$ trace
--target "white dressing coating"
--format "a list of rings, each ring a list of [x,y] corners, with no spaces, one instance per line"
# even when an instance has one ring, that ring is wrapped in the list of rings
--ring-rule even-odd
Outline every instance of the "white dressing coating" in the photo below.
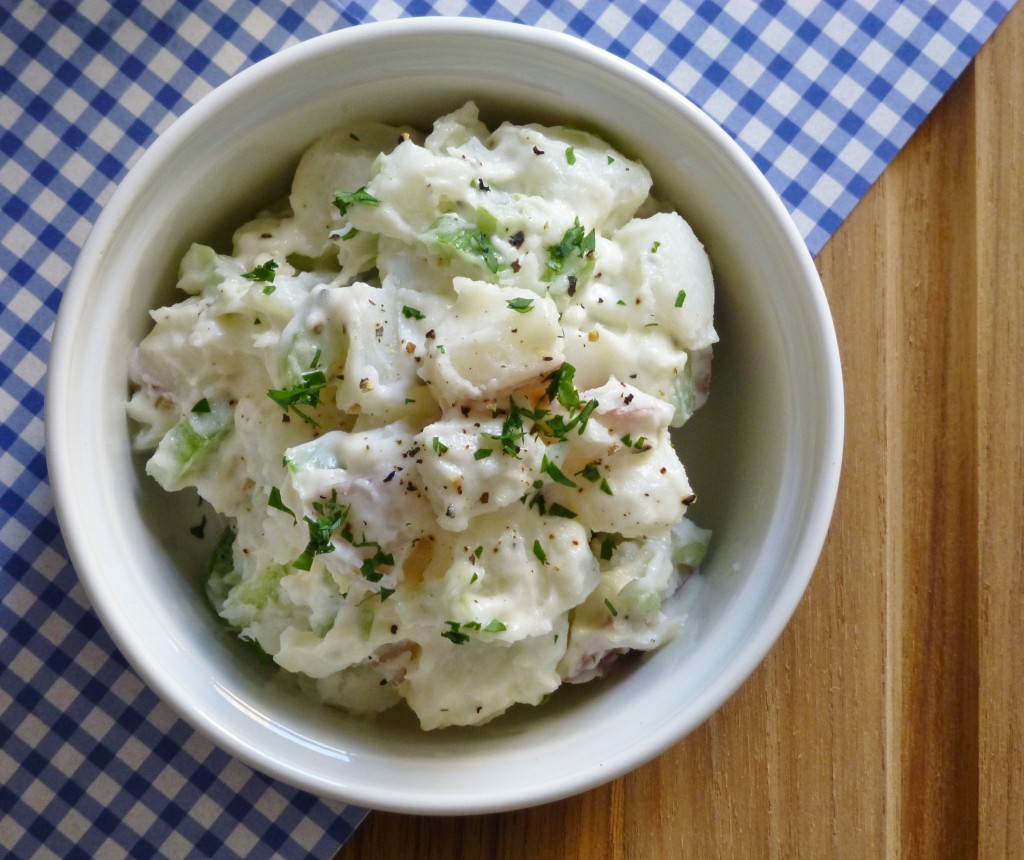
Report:
[[[657,649],[685,620],[671,598],[701,561],[710,535],[685,518],[695,495],[669,436],[707,397],[715,291],[708,257],[685,220],[652,197],[649,171],[585,130],[505,123],[490,131],[471,102],[437,120],[429,134],[370,122],[339,129],[316,142],[301,158],[288,199],[237,229],[230,255],[194,244],[181,263],[182,302],[153,312],[154,327],[131,357],[129,413],[150,475],[169,491],[193,486],[226,521],[225,535],[210,566],[207,590],[220,616],[323,703],[371,714],[406,701],[425,729],[485,723],[518,703],[539,705],[561,685],[599,678],[621,653]]]

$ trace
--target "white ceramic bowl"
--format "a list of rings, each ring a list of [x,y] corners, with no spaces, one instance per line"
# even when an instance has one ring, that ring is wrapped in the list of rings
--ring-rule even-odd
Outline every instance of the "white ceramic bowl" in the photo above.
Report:
[[[173,124],[122,181],[83,249],[60,310],[51,359],[46,414],[49,463],[59,517],[75,566],[99,615],[129,661],[169,704],[222,747],[269,774],[316,793],[376,808],[427,813],[472,813],[519,807],[563,797],[612,779],[659,754],[704,721],[755,669],[794,612],[816,564],[831,516],[841,459],[843,406],[837,346],[826,300],[808,253],[783,207],[755,167],[714,123],[671,89],[636,68],[576,39],[535,28],[444,17],[367,25],[323,36],[269,58],[224,84]],[[563,690],[543,708],[521,708],[483,728],[424,733],[400,712],[369,723],[296,697],[225,630],[205,603],[197,575],[206,553],[186,532],[197,516],[194,497],[166,494],[145,476],[131,446],[125,412],[127,358],[149,325],[147,310],[172,301],[177,262],[193,239],[213,243],[285,189],[300,152],[322,132],[363,117],[423,125],[471,97],[489,118],[591,126],[652,169],[658,191],[675,203],[707,246],[716,273],[718,345],[710,402],[687,426],[677,442],[700,498],[692,517],[715,532],[690,624],[682,638],[605,681]]]

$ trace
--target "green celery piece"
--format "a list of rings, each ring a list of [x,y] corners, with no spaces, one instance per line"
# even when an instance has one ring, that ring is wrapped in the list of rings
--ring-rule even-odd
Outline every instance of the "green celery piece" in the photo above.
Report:
[[[282,565],[273,565],[261,571],[251,579],[239,583],[235,590],[235,596],[238,601],[252,606],[258,609],[264,609],[269,602],[276,600],[279,594],[281,579],[289,573],[288,568]]]
[[[210,412],[190,412],[165,434],[147,465],[147,472],[167,490],[172,491],[186,486],[189,477],[200,471],[233,429],[233,409],[225,402],[219,401],[211,404]]]
[[[178,288],[191,295],[210,295],[226,278],[231,273],[225,269],[226,264],[219,256],[213,248],[202,244],[193,243],[183,257],[179,267]]]
[[[490,235],[478,226],[453,213],[448,213],[438,218],[430,228],[429,235],[431,241],[446,258],[451,259],[457,256],[476,263],[482,263],[492,274],[496,274],[501,267],[501,263],[491,244]]]
[[[707,552],[711,537],[711,531],[697,526],[688,519],[685,518],[672,527],[670,534],[671,550],[671,556],[673,564],[695,570],[702,563]]]

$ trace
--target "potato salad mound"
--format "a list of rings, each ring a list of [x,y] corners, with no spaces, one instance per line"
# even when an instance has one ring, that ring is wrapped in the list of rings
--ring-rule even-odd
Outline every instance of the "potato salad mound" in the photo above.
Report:
[[[236,230],[230,255],[196,243],[182,259],[178,286],[188,297],[151,313],[156,324],[132,356],[129,412],[151,476],[168,492],[194,486],[226,526],[209,568],[207,591],[218,614],[318,700],[356,712],[373,713],[407,701],[424,729],[486,723],[516,703],[541,704],[564,682],[579,683],[601,676],[621,653],[658,648],[676,631],[683,615],[671,598],[703,558],[709,535],[684,517],[695,496],[669,436],[706,398],[713,342],[713,283],[708,257],[685,220],[652,197],[649,171],[591,134],[570,128],[504,124],[491,132],[470,103],[436,121],[430,133],[374,123],[353,125],[321,138],[301,158],[288,199]]]

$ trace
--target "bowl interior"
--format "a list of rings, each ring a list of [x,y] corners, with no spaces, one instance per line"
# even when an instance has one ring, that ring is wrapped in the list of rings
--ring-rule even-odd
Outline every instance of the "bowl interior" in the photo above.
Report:
[[[164,698],[224,747],[267,772],[316,792],[374,807],[422,812],[475,812],[515,807],[560,797],[610,779],[658,753],[706,718],[753,671],[794,610],[816,560],[832,508],[838,471],[842,404],[835,341],[820,285],[798,235],[764,181],[708,118],[641,72],[573,39],[523,27],[456,18],[365,26],[319,38],[257,65],[205,99],[156,143],[121,185],[81,256],[57,324],[47,407],[48,445],[58,511],[77,568],[98,611],[127,657]],[[232,638],[205,603],[197,578],[209,549],[188,535],[201,516],[194,495],[169,496],[146,477],[131,450],[125,412],[127,356],[149,327],[148,310],[173,301],[177,263],[192,240],[223,245],[231,230],[285,190],[299,155],[321,132],[367,118],[423,126],[471,97],[488,120],[555,122],[592,128],[651,168],[659,194],[675,203],[707,247],[716,273],[718,345],[710,400],[681,433],[677,443],[699,497],[692,518],[715,531],[704,573],[690,584],[691,622],[680,639],[604,681],[563,691],[541,709],[519,708],[485,728],[421,733],[403,711],[372,722],[308,704]]]

